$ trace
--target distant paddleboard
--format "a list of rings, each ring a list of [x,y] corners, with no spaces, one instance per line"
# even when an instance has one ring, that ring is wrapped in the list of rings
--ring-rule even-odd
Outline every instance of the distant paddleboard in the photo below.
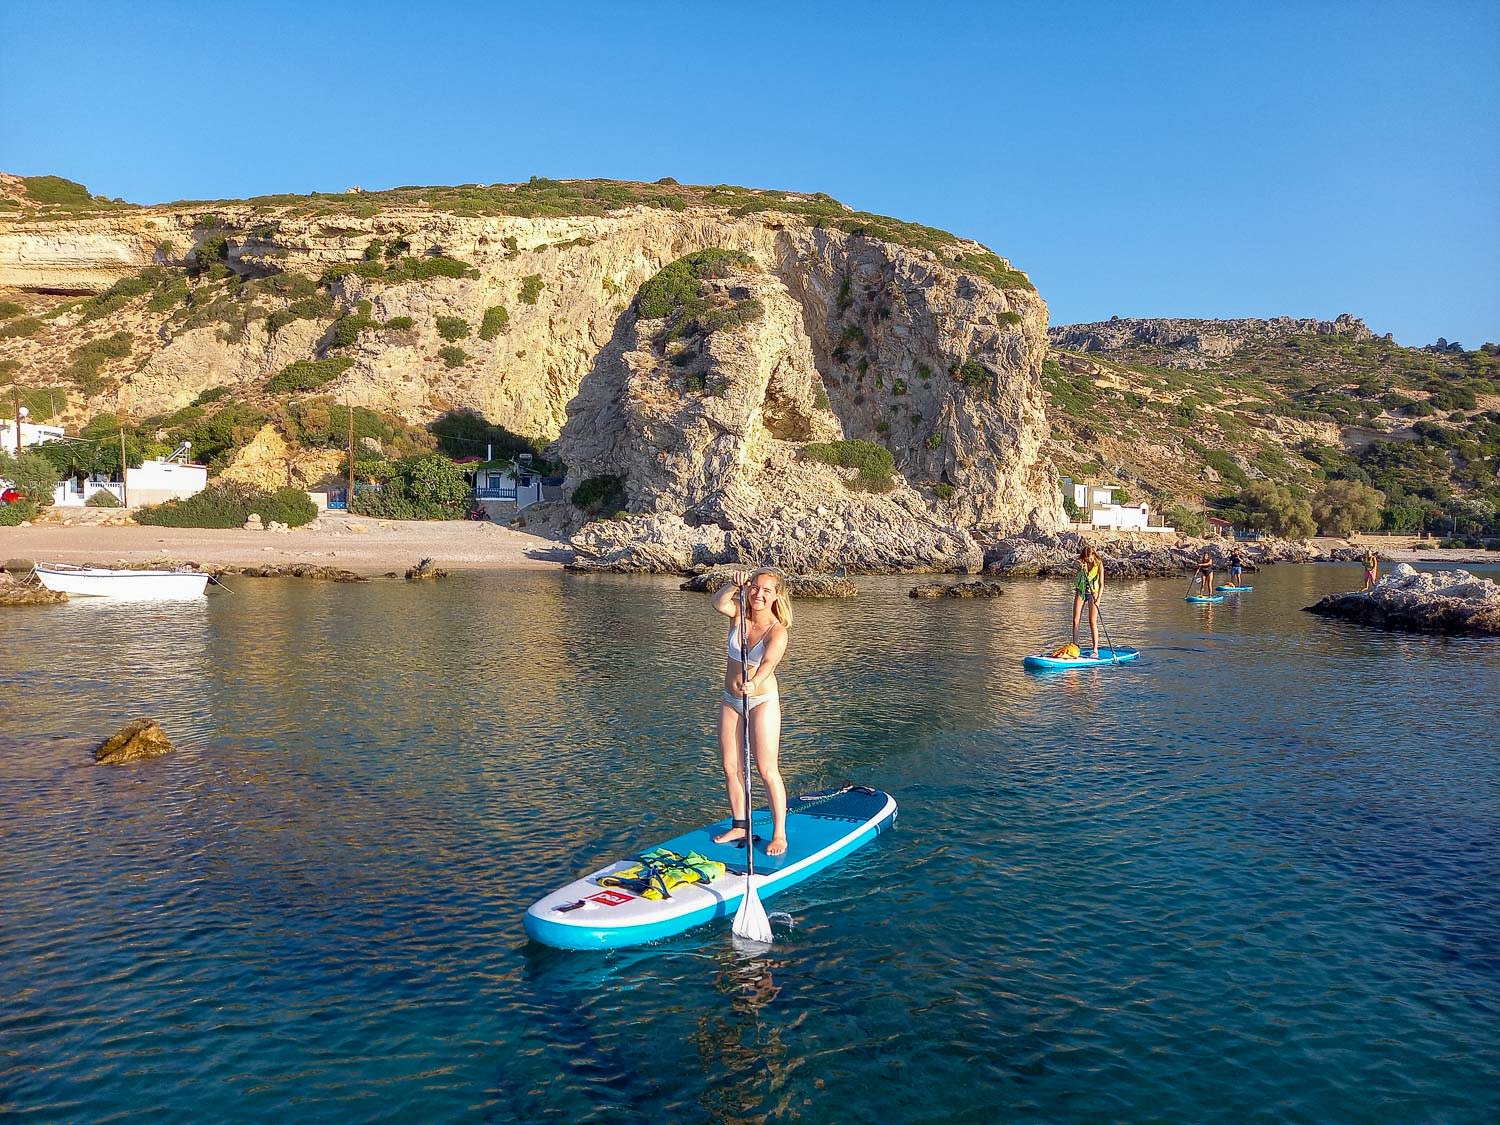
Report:
[[[727,818],[665,841],[640,854],[662,848],[684,858],[691,853],[725,865],[724,873],[708,881],[671,886],[666,897],[653,898],[631,886],[607,885],[613,876],[639,869],[640,855],[614,862],[547,895],[531,906],[523,919],[527,934],[538,942],[563,949],[594,950],[635,945],[674,935],[706,922],[735,915],[746,887],[744,846],[714,843],[713,837],[728,830],[731,822]],[[774,858],[763,852],[774,831],[770,810],[756,810],[752,817],[752,831],[756,837],[753,882],[761,900],[800,882],[843,859],[895,824],[896,801],[885,792],[861,786],[852,786],[791,798],[787,818],[788,851]]]
[[[1082,656],[1074,658],[1062,658],[1043,653],[1026,656],[1023,660],[1023,668],[1035,671],[1048,671],[1090,667],[1128,662],[1139,658],[1141,652],[1133,647],[1123,646],[1118,648],[1100,647],[1097,656]]]
[[[1191,603],[1214,603],[1223,602],[1226,598],[1221,594],[1213,595],[1188,595],[1184,600]]]
[[[1242,585],[1221,585],[1216,586],[1217,591],[1222,592],[1232,592],[1236,593],[1241,592],[1249,592],[1253,590],[1254,586]]]

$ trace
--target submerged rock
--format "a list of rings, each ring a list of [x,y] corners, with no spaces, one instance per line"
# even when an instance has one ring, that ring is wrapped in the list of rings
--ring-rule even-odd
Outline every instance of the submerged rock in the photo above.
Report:
[[[368,581],[365,577],[348,570],[315,564],[293,564],[286,565],[206,567],[215,578],[226,574],[254,578],[299,578],[353,583]]]
[[[930,584],[913,587],[908,594],[915,599],[959,598],[985,598],[1002,596],[1004,591],[1000,583],[986,580],[976,580],[951,584]]]
[[[142,718],[128,723],[113,736],[100,745],[95,754],[96,764],[123,764],[158,757],[173,751],[174,746],[159,724],[154,719]]]
[[[1335,617],[1363,625],[1392,630],[1449,635],[1500,636],[1500,585],[1462,570],[1423,573],[1406,564],[1399,564],[1367,593],[1352,592],[1329,595],[1304,610],[1323,616]]]

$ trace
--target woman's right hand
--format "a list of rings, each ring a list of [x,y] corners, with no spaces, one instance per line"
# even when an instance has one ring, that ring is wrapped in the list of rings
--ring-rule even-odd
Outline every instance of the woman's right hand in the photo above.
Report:
[[[736,570],[731,572],[730,579],[734,586],[737,588],[745,586],[749,580],[749,572],[744,570]]]

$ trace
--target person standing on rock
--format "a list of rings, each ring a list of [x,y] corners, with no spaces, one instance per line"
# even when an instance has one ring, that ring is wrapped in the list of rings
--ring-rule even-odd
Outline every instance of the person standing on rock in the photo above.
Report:
[[[714,610],[730,619],[719,726],[719,741],[732,819],[730,829],[714,838],[717,843],[728,843],[749,837],[750,810],[745,783],[745,741],[748,736],[758,772],[766,788],[773,817],[773,837],[765,849],[767,856],[781,856],[788,847],[786,832],[787,801],[785,785],[779,769],[779,742],[781,715],[775,670],[785,654],[792,617],[790,601],[778,573],[764,569],[749,573],[737,570],[711,600]],[[744,588],[746,609],[744,651],[741,647],[738,592]]]
[[[1377,579],[1378,569],[1378,557],[1372,549],[1367,549],[1363,562],[1364,567],[1363,584],[1360,593],[1367,593],[1372,589]]]
[[[1089,625],[1092,642],[1091,656],[1098,657],[1098,646],[1099,617],[1097,602],[1104,586],[1104,566],[1102,560],[1089,543],[1085,543],[1079,551],[1079,571],[1075,579],[1072,615],[1072,642],[1076,647],[1082,609],[1086,604],[1089,609]]]

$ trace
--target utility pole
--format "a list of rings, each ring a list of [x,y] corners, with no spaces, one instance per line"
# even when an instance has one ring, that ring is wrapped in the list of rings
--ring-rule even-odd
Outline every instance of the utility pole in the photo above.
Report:
[[[348,483],[346,499],[346,513],[353,515],[352,507],[355,487],[355,455],[353,417],[353,409],[352,404],[346,406],[348,413]]]
[[[119,435],[121,466],[121,475],[122,493],[121,502],[122,506],[128,507],[128,466],[123,425],[123,420],[121,420]]]

